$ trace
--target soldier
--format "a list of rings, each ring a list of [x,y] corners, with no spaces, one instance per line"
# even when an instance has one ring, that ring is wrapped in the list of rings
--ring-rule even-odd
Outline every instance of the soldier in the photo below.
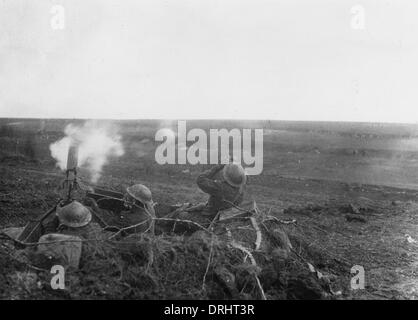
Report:
[[[91,198],[86,198],[85,201],[92,209],[94,214],[101,223],[102,227],[103,227],[110,231],[117,231],[113,228],[126,228],[135,225],[139,226],[128,230],[131,232],[143,232],[149,230],[153,231],[153,217],[155,217],[154,204],[151,191],[144,185],[138,183],[127,188],[125,193],[123,199],[107,198],[105,197],[96,201]]]
[[[141,232],[145,231],[149,229],[154,234],[154,225],[155,221],[152,219],[155,218],[154,203],[152,199],[152,194],[149,188],[144,185],[140,184],[136,184],[127,188],[124,198],[125,204],[128,210],[121,212],[121,217],[127,221],[126,225],[132,226],[143,222],[145,223],[134,230],[137,232]]]
[[[126,188],[126,192],[124,198],[127,207],[139,206],[144,209],[151,212],[155,211],[153,210],[154,204],[152,198],[152,194],[149,188],[144,185],[140,184],[136,184]]]
[[[239,205],[243,200],[246,182],[246,177],[244,169],[241,165],[234,163],[230,163],[226,165],[222,164],[216,166],[211,169],[206,171],[199,176],[196,181],[198,186],[201,190],[210,196],[207,202],[190,207],[173,215],[173,218],[184,220],[190,220],[198,223],[204,227],[208,227],[220,211],[229,209],[235,205]],[[176,227],[175,232],[186,232],[191,231],[193,232],[197,230],[193,225],[185,223],[180,224],[176,222]]]
[[[94,253],[99,251],[97,240],[105,240],[109,235],[105,233],[98,223],[91,221],[95,220],[89,208],[74,200],[63,206],[57,206],[56,213],[44,226],[44,235],[39,238],[39,243],[35,252],[30,256],[34,264],[49,268],[51,263],[75,268],[79,267],[80,260],[87,259]],[[82,242],[83,239],[88,241]],[[82,259],[82,251],[84,257]]]
[[[231,163],[226,165],[222,164],[216,166],[210,170],[203,172],[197,179],[197,184],[200,189],[209,195],[209,199],[203,211],[216,215],[217,212],[231,208],[234,205],[238,205],[243,201],[244,189],[246,182],[246,177],[245,172],[242,166],[234,163]],[[219,174],[218,173],[222,170],[221,178],[218,178]]]
[[[58,206],[56,210],[56,214],[46,221],[44,225],[43,232],[45,234],[53,233],[78,234],[85,238],[89,237],[88,235],[90,231],[89,225],[92,220],[92,214],[90,210],[84,205],[77,201],[74,200],[69,203],[63,206]]]

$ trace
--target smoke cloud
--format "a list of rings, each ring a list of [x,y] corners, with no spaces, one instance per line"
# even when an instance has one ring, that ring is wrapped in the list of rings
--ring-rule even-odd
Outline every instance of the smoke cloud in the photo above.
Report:
[[[90,174],[90,178],[93,183],[97,182],[101,175],[103,166],[106,165],[111,157],[121,157],[124,153],[124,149],[121,141],[121,137],[118,133],[116,128],[111,126],[93,121],[86,121],[83,126],[78,126],[71,124],[67,125],[64,131],[65,137],[50,145],[51,156],[57,161],[57,165],[61,170],[65,170],[67,165],[68,150],[70,145],[75,141],[79,143],[78,166],[86,168]]]

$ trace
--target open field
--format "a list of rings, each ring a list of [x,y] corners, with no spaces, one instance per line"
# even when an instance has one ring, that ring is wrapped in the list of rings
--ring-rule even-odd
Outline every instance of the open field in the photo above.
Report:
[[[418,125],[288,122],[246,121],[187,121],[188,128],[264,128],[264,169],[261,175],[249,177],[247,200],[255,200],[260,208],[282,218],[295,218],[298,225],[286,227],[295,240],[294,246],[313,248],[319,255],[309,257],[315,266],[338,277],[344,298],[377,299],[418,299],[418,244],[407,241],[406,234],[418,240],[418,169]],[[43,212],[57,200],[56,187],[64,177],[49,154],[49,145],[62,137],[65,124],[81,121],[61,120],[0,119],[0,227],[19,226]],[[125,154],[117,159],[110,159],[97,183],[120,191],[134,182],[145,183],[152,190],[155,201],[162,203],[196,202],[205,200],[205,194],[196,188],[195,178],[207,165],[158,165],[153,157],[158,143],[153,140],[158,128],[175,128],[177,121],[112,121],[120,130]],[[363,266],[366,273],[366,290],[350,291],[350,268],[355,265]],[[350,213],[350,204],[359,209],[361,221],[348,221],[346,216]]]

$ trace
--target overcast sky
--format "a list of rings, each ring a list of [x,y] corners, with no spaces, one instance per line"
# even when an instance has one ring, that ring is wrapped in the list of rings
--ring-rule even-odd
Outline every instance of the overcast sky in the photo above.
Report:
[[[314,0],[278,0],[274,1],[246,0],[151,0],[147,1],[69,0],[0,0],[0,117],[130,118],[216,118],[406,122],[418,122],[418,2],[412,0],[380,1]],[[65,28],[57,31],[51,27],[51,8],[58,3],[65,8]],[[354,14],[350,11],[355,4],[365,8],[364,29],[352,29]]]

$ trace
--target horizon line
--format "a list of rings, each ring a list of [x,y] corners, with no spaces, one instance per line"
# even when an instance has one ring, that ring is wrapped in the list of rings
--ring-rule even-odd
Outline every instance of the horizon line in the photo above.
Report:
[[[305,120],[283,119],[254,119],[240,118],[242,119],[234,118],[100,118],[76,117],[72,118],[62,117],[18,117],[20,116],[12,117],[4,117],[0,116],[0,119],[10,119],[33,120],[82,120],[86,121],[90,120],[105,121],[248,121],[271,122],[293,122],[316,123],[343,123],[366,124],[374,124],[397,125],[418,125],[418,122],[391,122],[367,121],[345,120]]]

